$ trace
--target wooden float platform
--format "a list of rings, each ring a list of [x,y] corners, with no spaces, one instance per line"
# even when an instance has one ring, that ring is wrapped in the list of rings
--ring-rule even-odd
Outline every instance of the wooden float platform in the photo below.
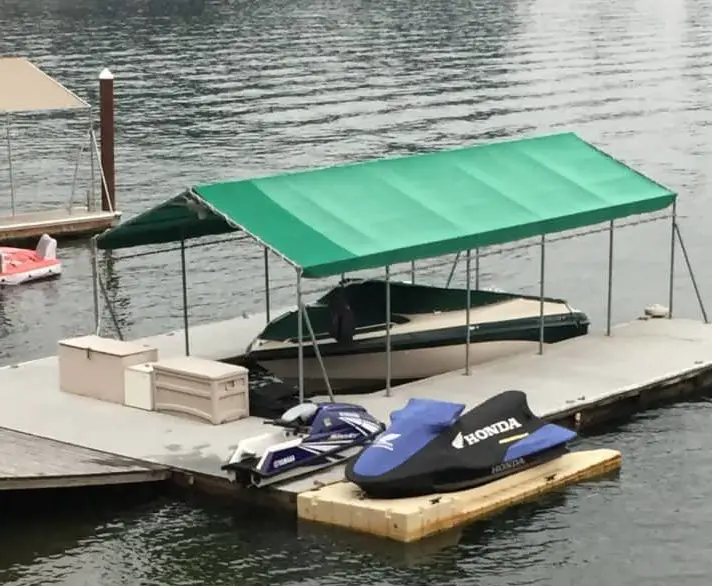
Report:
[[[91,211],[84,207],[74,207],[69,210],[65,208],[28,212],[17,213],[13,215],[0,215],[0,244],[22,242],[39,238],[44,232],[58,239],[89,236],[96,234],[114,225],[120,220],[121,212],[111,212],[99,210]]]
[[[383,391],[362,395],[341,395],[338,399],[361,404],[385,422],[393,410],[401,408],[410,397],[433,397],[465,403],[469,409],[505,389],[525,390],[532,411],[550,420],[583,427],[628,415],[665,400],[674,400],[697,393],[712,383],[712,326],[686,319],[652,319],[635,321],[613,328],[611,337],[596,333],[545,347],[544,354],[521,354],[478,366],[469,377],[458,371],[393,388],[391,398]],[[233,497],[295,508],[298,494],[316,487],[343,480],[343,467],[336,467],[299,480],[258,491],[240,491],[219,468],[240,440],[265,432],[262,418],[250,417],[220,425],[212,425],[182,417],[148,411],[61,392],[59,388],[58,363],[56,356],[0,368],[0,427],[171,468],[172,478],[193,487]],[[266,321],[263,313],[224,322],[191,327],[191,355],[212,359],[229,358],[240,354]],[[158,349],[159,359],[183,354],[183,332],[179,330],[170,334],[137,340]]]
[[[487,518],[505,509],[567,486],[597,477],[619,469],[621,465],[621,453],[607,448],[569,453],[541,465],[469,490],[400,499],[375,499],[364,497],[357,485],[344,481],[299,494],[297,500],[297,512],[300,520],[336,526],[358,532],[405,543],[413,542],[469,523]]]
[[[163,466],[139,462],[121,457],[5,429],[0,429],[0,491],[58,488],[68,488],[154,482],[165,480],[170,476],[170,470]]]

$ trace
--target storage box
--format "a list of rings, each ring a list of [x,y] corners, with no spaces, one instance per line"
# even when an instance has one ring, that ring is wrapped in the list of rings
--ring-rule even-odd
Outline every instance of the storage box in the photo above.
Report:
[[[154,363],[154,405],[156,411],[178,413],[216,424],[220,424],[249,416],[248,370],[243,367],[195,357],[176,357]]]
[[[155,362],[158,358],[158,352],[156,348],[141,344],[89,335],[60,341],[58,345],[58,354],[60,387],[62,391],[116,403],[123,404],[125,392],[125,371],[127,367],[148,362]]]
[[[145,363],[127,367],[125,374],[125,381],[124,404],[128,406],[146,410],[154,410],[154,396],[153,363]]]

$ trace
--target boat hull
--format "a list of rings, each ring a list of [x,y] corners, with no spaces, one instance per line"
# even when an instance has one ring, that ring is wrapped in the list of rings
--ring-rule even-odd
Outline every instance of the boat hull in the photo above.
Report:
[[[379,351],[370,353],[323,356],[324,363],[332,389],[335,393],[356,392],[369,392],[386,387],[387,361],[385,352]],[[444,346],[397,350],[391,352],[391,379],[393,386],[463,368],[465,364],[465,343]],[[518,353],[535,352],[539,341],[509,340],[474,343],[470,345],[470,365],[474,366]],[[258,364],[272,373],[287,384],[298,386],[298,363],[296,358],[258,360]],[[305,391],[312,393],[324,393],[327,389],[319,362],[315,356],[304,356]]]

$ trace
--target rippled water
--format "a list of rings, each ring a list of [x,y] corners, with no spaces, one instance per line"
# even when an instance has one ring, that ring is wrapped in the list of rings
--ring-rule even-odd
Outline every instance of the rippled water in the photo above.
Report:
[[[519,135],[572,130],[680,192],[681,227],[704,295],[712,289],[712,273],[706,265],[712,162],[711,152],[712,0],[449,0],[299,0],[219,1],[177,0],[0,0],[0,54],[24,54],[95,104],[98,73],[107,65],[116,76],[118,198],[127,217],[190,184],[439,148]],[[632,423],[625,432],[596,439],[623,449],[626,461],[622,479],[570,490],[565,497],[465,533],[459,545],[423,558],[416,569],[393,569],[395,554],[313,534],[294,540],[294,527],[236,519],[227,511],[158,501],[123,513],[123,508],[80,519],[1,525],[3,560],[0,577],[13,584],[145,583],[332,584],[472,583],[639,584],[700,584],[708,569],[706,453],[709,406],[700,402]],[[88,254],[83,244],[61,249],[66,271],[60,281],[0,292],[0,364],[54,353],[56,339],[88,331],[92,320]],[[75,156],[86,120],[18,120],[12,123],[20,208],[68,203]],[[180,294],[177,252],[117,261],[120,255],[106,256],[103,268],[123,326],[129,335],[145,335],[180,326]],[[252,245],[220,245],[189,250],[191,320],[196,323],[262,307],[261,251]],[[614,321],[630,320],[648,303],[666,302],[669,226],[659,223],[629,228],[616,235]],[[605,316],[606,234],[553,244],[547,251],[547,290],[586,310],[600,329]],[[484,282],[514,291],[537,292],[538,251],[525,250],[483,260]],[[292,302],[293,274],[274,261],[274,304]],[[678,266],[676,313],[695,316],[697,309],[682,265]],[[0,163],[0,209],[9,209],[6,169]],[[434,268],[420,278],[444,282],[448,268]],[[85,162],[79,172],[79,199],[89,180]]]

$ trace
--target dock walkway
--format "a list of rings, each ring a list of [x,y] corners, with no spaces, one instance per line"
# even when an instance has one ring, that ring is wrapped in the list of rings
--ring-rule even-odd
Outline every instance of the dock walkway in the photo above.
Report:
[[[625,399],[685,378],[695,378],[700,385],[712,376],[712,327],[696,321],[680,319],[653,319],[636,321],[613,328],[612,336],[592,334],[546,347],[543,355],[519,355],[478,366],[469,378],[459,371],[394,388],[390,398],[382,391],[366,395],[339,396],[341,400],[364,404],[376,416],[387,421],[391,411],[402,407],[410,397],[435,397],[464,403],[470,408],[506,388],[526,391],[532,410],[543,416],[585,411]],[[264,432],[263,419],[252,417],[222,425],[212,425],[172,415],[140,410],[61,392],[58,387],[58,366],[56,356],[0,369],[0,426],[133,459],[170,467],[186,473],[205,476],[227,486],[227,478],[219,467],[241,439]],[[341,469],[334,469],[280,487],[277,491],[291,501],[298,493],[323,483],[343,478]],[[224,332],[234,330],[232,345],[250,337],[224,324],[203,325],[193,340],[207,344],[212,339],[225,346]],[[159,340],[159,359],[181,351],[182,331],[166,337],[140,340],[152,344]],[[216,348],[195,346],[193,354],[216,358]],[[258,326],[263,317],[258,314],[243,322],[247,330]],[[233,345],[230,352],[241,351]]]
[[[88,236],[98,233],[114,225],[120,218],[120,212],[111,212],[99,210],[90,211],[85,208],[76,207],[71,210],[65,208],[21,213],[0,216],[0,244],[39,238],[43,233],[47,233],[56,238]]]
[[[171,472],[168,468],[140,462],[96,451],[6,429],[0,429],[0,491],[93,486],[153,482],[167,479]]]

